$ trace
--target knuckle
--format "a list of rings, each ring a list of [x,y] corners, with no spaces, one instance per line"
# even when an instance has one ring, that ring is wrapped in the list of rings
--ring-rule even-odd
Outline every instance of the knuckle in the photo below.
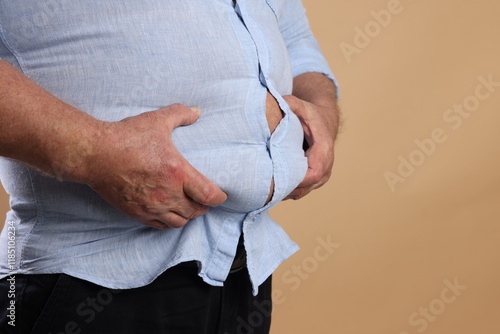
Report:
[[[210,203],[216,200],[217,197],[217,193],[213,187],[207,186],[203,188],[203,194],[202,196],[203,200],[202,204],[205,204]]]
[[[310,175],[311,184],[312,183],[317,184],[321,182],[321,178],[322,179],[324,174],[321,171],[317,170],[313,170]]]
[[[165,167],[167,175],[171,178],[182,180],[184,178],[185,168],[184,164],[178,159],[172,158],[174,159],[170,159],[166,162]]]
[[[327,170],[320,179],[319,183],[322,185],[326,183],[330,178],[332,174],[332,171],[331,170]]]
[[[169,108],[173,110],[172,111],[180,109],[182,109],[185,107],[180,103],[175,103],[169,106],[172,108]]]
[[[298,200],[302,198],[310,192],[311,191],[307,189],[309,188],[302,188],[297,192],[298,193],[291,198],[294,200]]]

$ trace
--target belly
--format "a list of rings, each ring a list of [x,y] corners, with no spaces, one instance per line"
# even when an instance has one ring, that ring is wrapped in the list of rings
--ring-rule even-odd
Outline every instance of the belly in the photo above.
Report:
[[[206,111],[205,116],[191,126],[176,129],[173,136],[174,142],[179,150],[192,165],[218,185],[228,196],[228,200],[221,206],[227,210],[241,212],[250,212],[263,207],[273,199],[281,200],[300,182],[304,175],[307,165],[302,148],[302,129],[296,116],[289,111],[282,110],[276,100],[265,88],[261,87],[260,91],[252,94],[253,98],[262,100],[261,104],[257,103],[255,108],[249,112],[241,111],[245,108],[232,108],[227,113]],[[280,137],[280,142],[273,142],[275,136]],[[282,181],[285,174],[286,181]],[[274,188],[280,188],[279,192]]]
[[[276,128],[283,117],[283,113],[280,108],[275,98],[267,91],[266,100],[266,118],[271,135]],[[266,204],[271,200],[274,192],[274,177],[272,177],[268,196],[266,200]]]

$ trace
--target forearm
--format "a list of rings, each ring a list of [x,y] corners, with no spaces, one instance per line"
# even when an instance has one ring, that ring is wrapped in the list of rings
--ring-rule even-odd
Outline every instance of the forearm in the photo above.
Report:
[[[306,195],[313,190],[321,186],[327,182],[331,174],[334,160],[334,147],[335,141],[339,128],[339,121],[340,117],[336,99],[336,88],[332,81],[321,73],[311,72],[295,76],[293,83],[293,95],[284,97],[291,109],[298,117],[302,125],[304,133],[304,146],[305,154],[308,160],[308,170],[304,179],[299,186],[286,198],[291,199],[299,199]]]
[[[340,113],[337,101],[337,88],[331,80],[323,74],[310,72],[296,76],[293,81],[293,95],[298,98],[324,108],[320,109],[325,111],[325,116],[328,123],[328,127],[332,132],[334,141],[338,133],[340,122]]]
[[[75,181],[81,181],[86,173],[86,166],[85,161],[92,153],[94,147],[93,142],[98,136],[101,122],[58,99],[46,91],[8,64],[0,60],[0,124],[0,155],[20,161],[51,175]]]
[[[218,206],[228,198],[224,192],[187,162],[176,149],[171,139],[171,133],[175,127],[192,124],[199,118],[199,111],[177,104],[128,118],[118,122],[106,122],[100,121],[56,98],[4,62],[0,62],[0,156],[15,159],[61,179],[88,184],[99,195],[113,206],[149,227],[161,228],[183,226],[189,220],[205,213],[210,206]]]

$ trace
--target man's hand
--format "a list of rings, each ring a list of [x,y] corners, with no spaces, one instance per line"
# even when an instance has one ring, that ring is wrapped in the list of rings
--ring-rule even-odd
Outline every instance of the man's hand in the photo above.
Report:
[[[174,105],[126,119],[120,122],[105,122],[98,120],[55,97],[8,64],[0,59],[0,156],[17,160],[61,180],[87,184],[112,205],[148,226],[159,228],[183,226],[187,221],[204,213],[212,206],[218,206],[228,198],[221,189],[193,168],[174,147],[171,138],[172,130],[176,127],[193,123],[199,118],[199,111],[179,105]]]
[[[199,118],[199,110],[176,104],[154,111],[145,113],[117,122],[104,124],[104,129],[99,139],[101,143],[100,148],[89,159],[89,170],[86,182],[103,198],[114,206],[147,226],[163,229],[169,227],[181,227],[191,219],[204,214],[212,206],[218,206],[227,199],[225,193],[188,163],[177,150],[171,140],[171,133],[175,127],[192,124]]]
[[[315,189],[319,188],[329,180],[334,161],[334,145],[339,125],[339,114],[337,105],[335,99],[335,89],[330,80],[321,74],[315,73],[307,73],[299,76],[294,79],[294,86],[293,95],[283,97],[291,109],[298,117],[303,127],[304,131],[305,139],[308,145],[306,152],[306,156],[308,160],[308,169],[305,178],[293,192],[288,195],[286,199],[300,199]]]

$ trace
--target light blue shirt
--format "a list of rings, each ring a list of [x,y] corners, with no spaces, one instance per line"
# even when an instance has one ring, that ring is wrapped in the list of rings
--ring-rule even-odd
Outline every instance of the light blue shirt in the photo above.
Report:
[[[10,197],[11,208],[6,221],[14,222],[16,237],[15,265],[10,269],[7,260],[7,223],[0,238],[0,278],[12,274],[65,273],[106,287],[122,289],[138,287],[149,283],[168,268],[185,261],[197,261],[201,278],[211,285],[222,286],[232,263],[239,237],[243,233],[250,279],[256,294],[260,285],[281,263],[299,248],[270,217],[267,211],[289,194],[302,180],[307,169],[307,160],[302,149],[303,133],[299,120],[290,110],[281,96],[291,94],[293,77],[306,72],[320,72],[334,79],[312,34],[300,0],[238,0],[235,6],[232,0],[185,0],[181,1],[149,0],[91,0],[81,1],[59,0],[0,0],[0,56],[54,95],[101,120],[116,121],[174,103],[201,107],[203,116],[192,125],[174,129],[174,144],[188,161],[228,193],[228,201],[191,221],[183,228],[162,231],[146,227],[110,206],[86,185],[57,181],[13,160],[1,159],[0,178]],[[266,96],[268,91],[276,98],[285,116],[271,135],[265,118]],[[276,187],[271,202],[265,205],[272,177]]]

